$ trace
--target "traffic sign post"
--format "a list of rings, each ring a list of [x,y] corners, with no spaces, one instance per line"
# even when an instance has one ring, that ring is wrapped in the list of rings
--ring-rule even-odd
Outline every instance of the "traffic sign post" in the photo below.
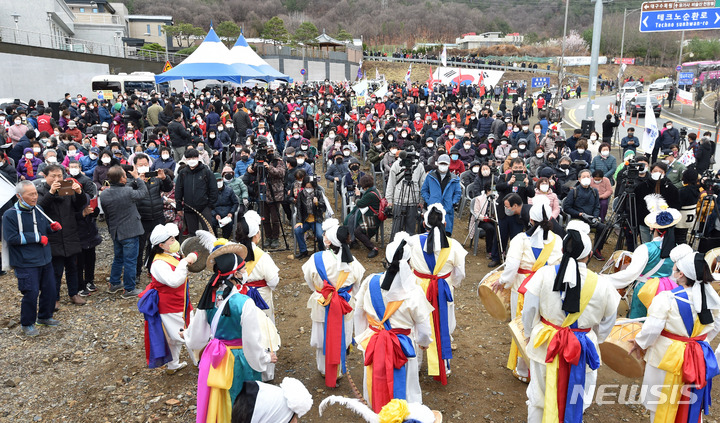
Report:
[[[641,5],[640,32],[660,32],[694,30],[705,30],[720,29],[720,8],[715,0],[707,0],[703,1],[683,2],[679,1],[671,2],[667,1],[653,2],[646,2]]]
[[[531,88],[541,88],[547,85],[549,88],[550,84],[550,77],[536,77],[531,79]],[[557,88],[560,89],[560,87]]]

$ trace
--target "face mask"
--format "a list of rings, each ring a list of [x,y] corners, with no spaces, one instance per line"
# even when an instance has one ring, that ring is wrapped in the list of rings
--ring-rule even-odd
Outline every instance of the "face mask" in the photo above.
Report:
[[[523,126],[522,129],[524,131],[528,131],[529,127],[530,126]]]
[[[668,130],[673,128],[673,126],[671,125],[667,125],[666,127]]]
[[[514,132],[516,133],[520,131],[520,128],[518,127],[514,127],[513,129],[513,133]]]
[[[224,128],[222,126],[218,126],[218,131],[223,131]]]
[[[602,156],[604,157],[608,157],[610,153],[608,150],[603,150],[601,153]]]
[[[41,148],[35,147],[33,149],[34,154],[35,153],[39,153],[41,152]]]
[[[591,179],[592,178],[586,177],[583,178],[582,177],[580,181],[582,185],[582,186],[586,187],[590,185]]]
[[[391,149],[390,152],[392,155],[396,155],[397,153],[397,149]]]
[[[663,173],[661,172],[652,172],[651,174],[651,178],[654,180],[658,181],[659,180],[663,177]]]
[[[168,248],[168,251],[171,253],[177,253],[180,249],[180,245],[179,241],[175,240]]]
[[[504,208],[506,216],[512,216],[514,215],[514,211],[512,209],[505,207]]]
[[[585,151],[585,149],[579,149],[581,148],[577,149],[578,154],[583,154]]]
[[[543,184],[539,186],[541,192],[548,192],[549,188],[549,185],[545,184]]]
[[[68,150],[68,154],[71,158],[72,157],[76,156],[77,152],[76,150]]]
[[[327,136],[331,139],[335,139],[335,134],[332,134],[332,133]]]
[[[434,146],[433,143],[428,143],[426,144],[427,148],[432,148]]]
[[[23,122],[19,119],[17,119],[14,121],[15,125],[19,125]]]
[[[344,152],[343,150],[343,155],[347,157],[348,155],[349,157],[351,152],[346,150]]]
[[[536,157],[541,159],[543,157],[543,153],[542,152],[538,152],[537,154],[536,152]]]
[[[31,153],[27,153],[26,155],[25,153],[25,157],[28,161],[29,160],[33,158],[33,154]]]
[[[308,194],[312,195],[314,192],[314,188],[305,188],[305,190]]]
[[[70,168],[69,171],[70,175],[75,176],[79,175],[80,173],[80,169],[74,168]]]
[[[57,163],[57,158],[54,156],[50,156],[46,158],[47,163],[53,164]]]
[[[451,159],[453,160],[457,160],[459,159],[459,155],[455,154],[453,154],[452,156],[451,154]]]
[[[520,145],[518,146],[519,150],[525,150],[526,148],[526,146],[524,145]]]
[[[596,184],[600,184],[602,181],[602,179],[598,180],[594,180],[594,181]]]
[[[478,173],[480,168],[478,167],[473,167],[472,170],[472,172],[477,174]]]
[[[433,130],[434,129],[437,129],[438,126],[436,125],[432,125]]]
[[[483,170],[482,173],[482,175],[486,177],[490,175],[490,171],[488,170]]]
[[[305,159],[302,159],[298,158],[297,160],[297,164],[300,165],[304,164],[305,163]]]
[[[512,152],[510,155],[511,159],[512,157],[513,159],[518,157],[518,152]]]
[[[564,170],[565,170],[569,169],[570,165],[566,163],[562,163],[564,164],[560,164],[560,168]]]
[[[507,145],[507,141],[503,140],[499,143],[502,145]]]
[[[471,144],[464,144],[464,148],[467,150],[469,150],[471,148]]]
[[[448,135],[448,138],[452,140],[453,139],[456,137],[453,135]]]
[[[597,136],[593,135],[591,137],[590,135],[590,140],[593,141],[597,140]]]
[[[189,159],[188,161],[187,159],[187,164],[192,168],[196,167],[198,165],[199,161],[196,159]]]
[[[535,128],[534,131],[535,134],[540,134],[541,132],[541,128]]]
[[[107,165],[108,164],[112,161],[111,160],[109,157],[103,157],[101,160],[102,163]]]
[[[137,168],[138,173],[142,174],[146,173],[150,171],[150,168],[147,166],[141,166]]]

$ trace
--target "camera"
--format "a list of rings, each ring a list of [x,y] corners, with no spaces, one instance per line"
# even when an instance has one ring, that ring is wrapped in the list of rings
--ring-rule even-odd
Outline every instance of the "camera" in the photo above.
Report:
[[[257,140],[258,144],[256,149],[255,158],[254,158],[256,163],[263,163],[267,161],[268,157],[267,151],[268,143],[268,139],[265,137],[258,137]]]
[[[688,133],[688,128],[686,127],[681,127],[679,132],[682,139],[686,138],[686,137]]]
[[[593,227],[597,225],[600,221],[598,217],[592,216],[585,214],[583,214],[582,219],[586,221],[587,222],[589,226]]]

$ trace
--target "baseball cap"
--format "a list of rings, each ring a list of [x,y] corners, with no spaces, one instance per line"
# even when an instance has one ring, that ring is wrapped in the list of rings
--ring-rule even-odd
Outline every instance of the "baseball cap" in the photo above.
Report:
[[[447,164],[449,165],[451,161],[450,158],[447,154],[444,154],[440,156],[437,161],[438,164]]]

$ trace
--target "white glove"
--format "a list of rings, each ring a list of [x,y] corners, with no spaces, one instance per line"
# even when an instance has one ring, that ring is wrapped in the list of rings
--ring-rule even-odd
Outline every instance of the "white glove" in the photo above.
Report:
[[[248,207],[249,203],[249,200],[246,198],[245,198],[242,200],[245,207]]]

